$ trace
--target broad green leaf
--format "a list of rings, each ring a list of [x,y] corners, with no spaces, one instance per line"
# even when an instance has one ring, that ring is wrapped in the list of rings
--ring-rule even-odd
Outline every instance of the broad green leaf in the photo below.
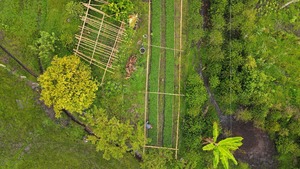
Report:
[[[229,158],[230,159],[234,162],[235,165],[237,165],[237,162],[235,158],[231,152],[227,149],[221,146],[218,146],[218,149],[223,157],[225,158]]]
[[[212,143],[205,145],[202,149],[205,151],[213,150],[216,146]]]
[[[217,168],[217,167],[219,163],[220,154],[218,149],[214,149],[213,154],[214,154],[213,167],[216,168]]]
[[[219,134],[218,127],[218,126],[217,122],[214,122],[213,125],[213,138],[214,142],[216,142]]]
[[[225,169],[229,169],[229,167],[228,158],[225,157],[221,155],[220,159]]]
[[[227,138],[223,140],[222,140],[217,144],[220,146],[226,147],[230,150],[235,150],[239,148],[242,144],[242,142],[240,142],[244,139],[241,137],[230,137],[232,138]]]

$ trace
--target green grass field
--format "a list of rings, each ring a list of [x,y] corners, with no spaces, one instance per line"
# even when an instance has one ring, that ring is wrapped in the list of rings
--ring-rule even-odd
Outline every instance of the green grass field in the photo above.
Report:
[[[57,37],[61,40],[56,42],[57,48],[53,55],[57,54],[61,56],[72,54],[72,50],[66,48],[65,44],[73,42],[74,34],[79,30],[78,26],[80,22],[78,18],[70,17],[66,10],[66,4],[72,0],[52,0],[42,1],[34,0],[30,1],[8,0],[2,0],[0,7],[0,33],[4,34],[4,38],[0,43],[31,69],[38,73],[39,71],[37,56],[34,56],[28,46],[33,44],[34,40],[38,38],[40,31],[46,31],[50,33],[54,32]]]
[[[38,97],[24,81],[17,78],[6,70],[0,67],[0,80],[1,84],[0,93],[1,97],[0,98],[0,137],[1,141],[0,148],[0,164],[1,168],[87,168],[101,168],[105,169],[124,168],[139,168],[139,164],[130,154],[120,161],[116,160],[107,161],[102,158],[102,154],[95,151],[95,147],[89,143],[84,143],[82,139],[85,133],[78,125],[71,123],[67,127],[62,126],[51,120],[35,101]]]

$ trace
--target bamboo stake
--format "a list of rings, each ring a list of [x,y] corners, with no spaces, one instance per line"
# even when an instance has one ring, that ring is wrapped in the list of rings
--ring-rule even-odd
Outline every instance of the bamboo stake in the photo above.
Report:
[[[115,39],[115,38],[117,34],[113,35],[114,34],[109,33],[102,28],[102,32],[98,35],[101,37],[104,37],[108,39],[109,40],[113,41],[114,43]],[[86,26],[85,30],[87,31],[83,32],[90,38],[94,38],[93,37],[91,33],[95,33],[97,36],[98,31],[94,30],[96,29],[89,28]],[[120,42],[123,40],[119,39],[118,38],[118,42]]]
[[[104,22],[104,19],[100,20],[96,20],[91,18],[86,17],[88,18],[86,18],[88,23],[91,25],[95,26],[96,29],[97,27],[98,29],[99,25],[101,25],[102,21]],[[110,24],[104,23],[104,24],[109,26],[112,31],[113,29],[115,33],[117,33],[119,29],[114,27],[110,26]],[[86,19],[84,18],[82,17],[82,19]]]
[[[282,9],[288,6],[293,3],[299,2],[300,0],[292,0],[290,1],[281,7],[280,9]]]
[[[83,49],[88,51],[91,52],[92,52],[93,49],[87,47],[81,46],[80,47],[80,48],[84,48]],[[108,58],[108,56],[102,52],[103,53],[96,51],[95,52],[95,53],[100,55],[101,56],[106,56],[104,57]],[[113,58],[117,60],[119,59],[115,58]]]
[[[111,47],[106,45],[102,43],[101,43],[97,45],[100,49],[102,49],[108,53],[109,55],[111,51],[110,49],[113,49]],[[82,40],[82,42],[85,42],[89,44],[90,46],[88,47],[92,47],[94,44],[96,42],[86,37],[83,37]],[[78,39],[77,36],[76,38]]]
[[[91,6],[90,3],[89,4],[83,3],[84,6],[89,9],[90,9],[103,15],[106,15],[105,13]],[[109,17],[109,16],[107,15]],[[89,1],[90,2],[90,1]]]
[[[104,68],[105,66],[105,64],[94,59],[93,58],[93,63],[91,64],[95,65],[100,68],[104,70],[107,69],[105,70],[111,73],[115,73],[114,72],[108,69]],[[89,62],[89,60],[86,60],[91,58],[82,53],[78,51],[74,51],[76,52],[80,55],[78,56],[81,56],[81,58],[85,58],[85,60]],[[100,66],[103,65],[103,67]],[[96,64],[97,63],[99,64]]]
[[[91,58],[90,65],[91,63],[95,53],[96,48],[98,43],[100,32],[102,28],[104,17],[106,15],[103,15],[101,24],[99,28],[99,29],[95,43],[93,52]]]
[[[92,59],[90,57],[86,55],[81,52],[77,51],[75,51],[75,52],[84,57],[87,59]],[[105,66],[107,64],[97,61],[97,63],[101,64],[101,65]],[[88,60],[88,62],[89,62],[89,61]]]
[[[79,40],[77,44],[76,50],[78,50],[80,45],[81,40],[83,32],[83,28],[81,31],[81,32]],[[85,16],[86,17],[87,17],[89,9],[89,7],[86,11]],[[85,26],[86,20],[84,20],[82,25],[84,25],[81,27],[84,27]],[[92,0],[89,0],[88,5],[90,5],[91,1]],[[76,54],[75,55],[76,57]]]
[[[146,74],[145,87],[145,91],[144,108],[144,124],[146,124],[147,119],[148,101],[148,92],[147,94],[148,89],[149,73],[150,54],[150,46],[151,42],[150,38],[151,30],[151,0],[149,0],[148,3],[148,42],[147,59]],[[145,149],[147,137],[147,132],[146,125],[144,125],[144,139],[143,154],[145,153]]]
[[[162,147],[156,146],[152,146],[146,145],[143,147],[150,148],[162,149],[175,150],[176,150],[176,148]]]
[[[119,32],[116,38],[116,40],[113,46],[113,50],[112,51],[109,59],[107,63],[106,68],[104,72],[104,74],[101,81],[101,84],[103,84],[104,78],[106,74],[107,69],[109,64],[112,64],[110,62],[112,58],[111,57],[113,54],[115,50],[115,47],[117,43],[117,39],[119,38],[120,29]],[[120,27],[124,26],[123,25],[122,23]]]
[[[116,25],[105,20],[104,19],[104,23],[105,23],[116,28],[117,29],[120,27]],[[90,14],[87,15],[94,19],[99,21],[99,18]],[[124,30],[125,30],[125,28],[121,28]]]
[[[110,55],[110,52],[107,51],[107,49],[101,47],[101,45],[102,45],[104,44],[99,44],[96,46],[100,47],[95,50],[98,51],[99,54],[102,53],[101,56],[108,58],[109,58],[108,55]],[[92,45],[92,43],[87,41],[82,40],[82,44],[81,47],[84,46],[86,46],[82,48],[89,48],[89,52],[90,51],[92,50],[93,52],[93,49],[91,45]],[[114,55],[113,56],[113,57],[114,58],[119,58]]]
[[[179,158],[178,157],[178,149],[179,133],[179,125],[180,119],[179,121],[180,117],[181,103],[181,97],[177,98],[179,99],[178,107],[177,124],[177,129],[176,144],[175,148],[176,146],[175,159]],[[183,22],[182,12],[183,0],[180,0],[180,29],[180,38],[179,45],[181,51],[182,48],[182,20]],[[182,54],[180,51],[179,56],[179,95],[181,92],[181,58]]]
[[[114,50],[117,52],[118,52],[118,50],[113,48],[113,47],[105,45],[106,44],[102,44],[104,47],[109,49]],[[83,39],[90,42],[91,43],[96,43],[94,41],[88,38],[84,37],[81,38]]]
[[[93,29],[86,26],[85,29],[86,30],[89,32],[91,32],[96,34],[97,32],[97,31]],[[113,40],[113,37],[105,34],[103,33],[101,34],[100,35],[100,36],[104,36],[105,37]],[[118,42],[125,42],[121,39],[120,38]],[[82,27],[80,26],[79,26],[80,28]]]

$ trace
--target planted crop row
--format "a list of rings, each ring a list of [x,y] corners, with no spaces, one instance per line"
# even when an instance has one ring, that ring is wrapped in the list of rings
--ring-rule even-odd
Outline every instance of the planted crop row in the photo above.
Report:
[[[152,3],[152,9],[151,18],[152,16],[151,25],[152,34],[151,38],[152,44],[155,45],[160,46],[160,38],[161,34],[160,30],[161,14],[161,2],[162,1],[158,0]],[[149,85],[149,91],[157,91],[158,89],[159,63],[160,49],[158,48],[152,48],[151,53],[150,64]],[[151,144],[156,145],[157,143],[157,115],[158,99],[157,95],[151,94],[149,96],[149,113],[148,111],[149,118],[149,122],[152,124],[153,128],[152,130],[149,130],[149,137],[152,141]]]
[[[172,125],[173,121],[172,116],[173,112],[174,96],[166,96],[165,99],[165,111],[164,116],[165,114],[164,123],[164,129],[163,133],[164,141],[164,146],[171,146],[172,144]],[[166,0],[166,46],[169,48],[174,48],[174,1],[172,1]],[[166,53],[166,69],[165,92],[168,93],[174,93],[174,68],[175,62],[174,51],[172,50],[167,50]]]

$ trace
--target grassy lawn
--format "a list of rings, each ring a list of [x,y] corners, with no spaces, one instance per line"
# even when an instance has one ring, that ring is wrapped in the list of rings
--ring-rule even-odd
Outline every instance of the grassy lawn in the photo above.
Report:
[[[9,0],[2,0],[0,7],[0,30],[5,36],[1,43],[4,46],[14,55],[15,55],[25,64],[36,72],[39,72],[37,56],[34,56],[28,46],[33,44],[33,41],[38,38],[40,31],[46,31],[50,33],[54,32],[56,36],[61,39],[57,43],[58,48],[54,54],[58,54],[61,56],[72,54],[71,48],[74,35],[78,30],[78,26],[80,22],[78,18],[69,17],[65,5],[72,0],[49,0],[45,1],[33,0],[29,1]],[[67,48],[65,43],[71,43]],[[10,63],[11,66],[14,66],[14,63]]]
[[[0,114],[1,118],[0,123],[0,137],[1,141],[0,150],[0,166],[4,168],[86,168],[84,167],[93,168],[138,168],[138,163],[130,154],[120,161],[114,160],[107,161],[102,158],[102,154],[95,151],[95,147],[89,143],[84,143],[82,139],[85,133],[81,130],[83,129],[72,123],[65,127],[60,125],[56,122],[49,119],[44,111],[36,103],[35,99],[38,97],[24,81],[18,79],[13,75],[1,67],[0,72],[1,89],[0,87]]]

